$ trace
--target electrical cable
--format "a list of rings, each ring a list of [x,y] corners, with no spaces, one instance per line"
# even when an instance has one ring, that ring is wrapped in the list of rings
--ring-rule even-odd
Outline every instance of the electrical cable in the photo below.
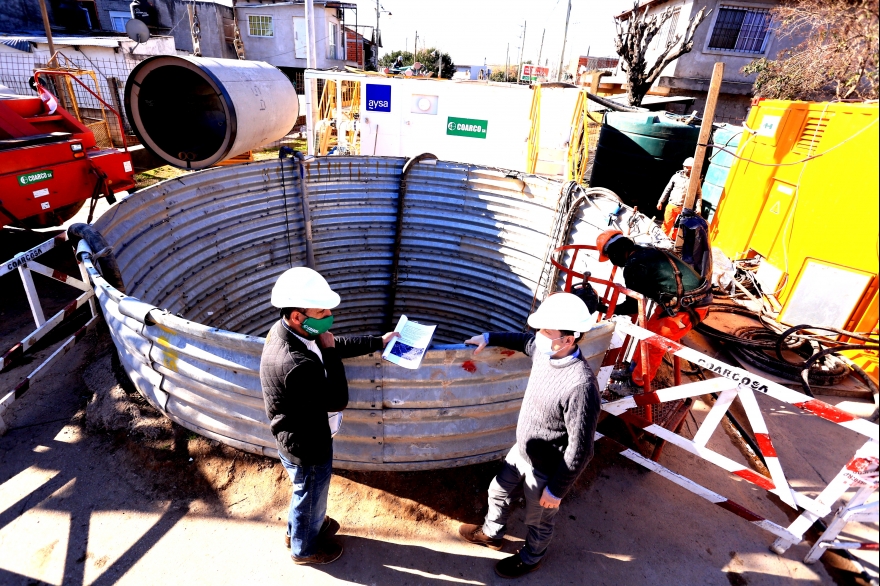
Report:
[[[874,119],[873,121],[846,139],[822,152],[797,161],[784,163],[765,163],[757,161],[738,155],[734,152],[727,149],[722,145],[713,143],[701,146],[711,147],[711,148],[726,152],[736,158],[741,160],[761,166],[772,167],[780,167],[791,166],[804,163],[816,158],[818,158],[836,149],[852,140],[876,124],[880,119]]]
[[[853,349],[872,350],[880,348],[871,333],[849,331],[831,327],[820,327],[804,324],[781,331],[762,314],[737,305],[717,303],[709,306],[709,312],[726,312],[756,319],[762,325],[741,327],[731,332],[722,331],[702,322],[695,329],[699,332],[730,346],[733,354],[744,362],[775,376],[800,383],[805,393],[812,396],[811,385],[828,386],[838,384],[847,378],[852,371],[852,367],[835,354],[840,351]],[[816,334],[800,334],[805,330],[830,332],[864,342],[864,344],[848,344]],[[798,356],[804,360],[796,361],[783,355],[783,351]]]
[[[569,215],[574,199],[574,192],[583,190],[576,181],[569,181],[562,185],[557,206],[556,216],[549,235],[547,248],[535,291],[529,313],[533,313],[537,301],[538,293],[542,288],[546,291],[551,290],[551,282],[554,280],[551,259],[554,250],[559,244],[561,233]],[[522,331],[526,331],[528,326],[524,325]]]
[[[283,163],[285,156],[293,157],[293,151],[290,147],[282,146],[279,150],[279,161],[281,169],[281,182],[283,198],[283,203],[285,215],[285,230],[287,237],[288,260],[291,268],[293,267],[292,258],[292,252],[290,236],[290,228],[288,206],[287,201],[285,176]]]
[[[800,373],[800,380],[803,389],[806,394],[812,397],[813,396],[809,381],[810,376],[812,373],[811,368],[819,359],[838,351],[859,349],[864,350],[880,350],[880,345],[845,344],[838,347],[824,349],[814,354],[804,363],[803,368]],[[850,368],[840,360],[835,361],[844,368],[848,377]]]

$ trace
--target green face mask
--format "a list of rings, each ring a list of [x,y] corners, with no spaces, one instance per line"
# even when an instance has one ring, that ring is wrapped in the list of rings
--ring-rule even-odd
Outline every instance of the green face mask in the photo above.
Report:
[[[301,325],[304,331],[313,336],[317,336],[326,332],[330,329],[333,323],[334,316],[330,315],[326,317],[318,319],[306,316],[306,318]]]

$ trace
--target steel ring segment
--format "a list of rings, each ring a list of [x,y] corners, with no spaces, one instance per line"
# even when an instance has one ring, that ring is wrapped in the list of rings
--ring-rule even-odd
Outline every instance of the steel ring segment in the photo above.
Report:
[[[389,316],[395,324],[401,315],[438,326],[436,344],[458,343],[479,331],[521,331],[536,291],[542,299],[546,292],[538,287],[561,184],[536,177],[509,176],[507,171],[446,162],[414,164],[408,174],[399,248],[398,285],[393,306],[388,295],[394,261],[402,158],[332,157],[286,167],[287,219],[277,160],[199,171],[131,194],[95,224],[112,247],[130,296],[113,291],[98,274],[94,277],[115,344],[136,387],[172,419],[196,432],[255,453],[273,453],[275,444],[260,406],[259,359],[265,334],[278,316],[268,302],[270,285],[287,267],[306,265],[306,227],[302,217],[302,184],[308,192],[315,265],[342,297],[334,333],[380,333]],[[532,362],[524,355],[496,348],[474,356],[470,349],[440,348],[428,351],[419,370],[411,371],[385,363],[378,354],[345,361],[351,396],[342,430],[335,440],[336,465],[345,468],[399,470],[442,468],[499,458],[514,442],[516,420]],[[614,328],[609,323],[586,352],[597,371]],[[573,245],[594,239],[607,214],[602,214],[594,228],[579,220]],[[131,299],[157,309],[148,311]]]

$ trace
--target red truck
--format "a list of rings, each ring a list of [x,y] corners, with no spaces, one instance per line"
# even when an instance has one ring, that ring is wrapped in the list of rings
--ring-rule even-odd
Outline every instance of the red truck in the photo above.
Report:
[[[26,228],[40,228],[58,226],[75,215],[89,199],[112,196],[116,192],[135,188],[134,170],[128,149],[101,148],[89,128],[57,104],[57,100],[40,83],[40,75],[58,75],[55,71],[36,72],[36,88],[43,98],[9,94],[0,87],[0,224]],[[121,117],[108,105],[104,106],[116,115],[121,127]]]

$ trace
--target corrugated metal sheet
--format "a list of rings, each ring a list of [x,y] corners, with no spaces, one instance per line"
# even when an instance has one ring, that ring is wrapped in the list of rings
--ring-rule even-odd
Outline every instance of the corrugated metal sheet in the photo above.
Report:
[[[276,277],[287,268],[305,264],[306,251],[298,163],[289,160],[247,164],[195,172],[133,194],[102,217],[95,226],[113,246],[130,298],[110,287],[87,262],[122,362],[139,391],[173,420],[194,431],[251,452],[277,456],[263,408],[258,372],[264,334],[278,317],[268,301]],[[434,343],[457,342],[482,331],[522,330],[542,272],[561,184],[540,178],[509,176],[506,171],[445,162],[415,165],[407,180],[400,257],[400,279],[394,308],[387,308],[403,158],[335,157],[312,160],[305,168],[316,267],[341,295],[334,332],[379,333],[388,312],[439,325]],[[346,360],[351,398],[342,429],[335,442],[336,466],[347,468],[407,470],[455,466],[498,458],[512,445],[519,408],[531,365],[528,356],[492,348],[478,355],[458,344],[429,350],[420,369],[411,372],[382,361],[378,354]],[[613,326],[604,323],[582,347],[596,370],[609,343]]]

